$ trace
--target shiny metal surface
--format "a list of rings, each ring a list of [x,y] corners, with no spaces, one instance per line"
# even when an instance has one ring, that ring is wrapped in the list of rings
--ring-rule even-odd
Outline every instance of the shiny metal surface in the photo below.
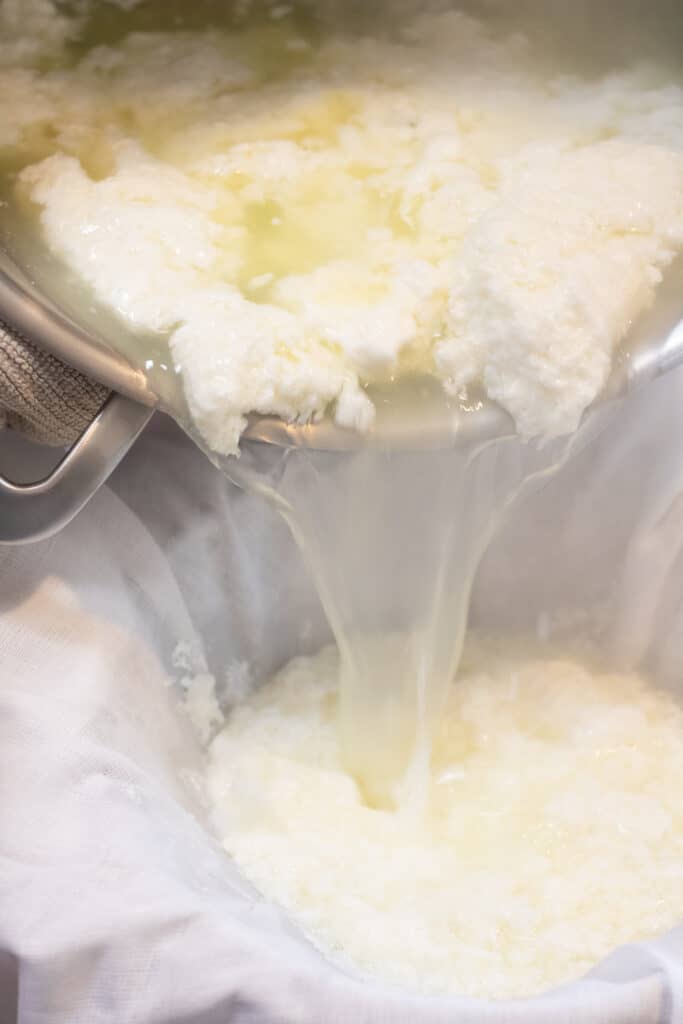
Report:
[[[144,373],[131,365],[129,361],[105,345],[90,331],[86,331],[38,290],[35,285],[0,245],[0,315],[34,342],[65,362],[120,394],[150,407],[157,406],[158,396],[151,388]]]
[[[152,408],[119,395],[112,395],[87,430],[56,467],[45,479],[29,484],[16,484],[0,476],[0,544],[17,544],[42,540],[56,533],[76,515],[104,482],[132,445],[153,414]]]

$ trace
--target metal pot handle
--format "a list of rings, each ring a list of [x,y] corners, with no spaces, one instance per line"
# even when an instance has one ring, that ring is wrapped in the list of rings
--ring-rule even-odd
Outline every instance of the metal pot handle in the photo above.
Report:
[[[132,445],[153,414],[154,410],[117,394],[112,394],[89,426],[51,473],[46,478],[31,484],[16,484],[0,476],[0,544],[16,544],[37,541],[53,536],[74,517],[111,473]]]

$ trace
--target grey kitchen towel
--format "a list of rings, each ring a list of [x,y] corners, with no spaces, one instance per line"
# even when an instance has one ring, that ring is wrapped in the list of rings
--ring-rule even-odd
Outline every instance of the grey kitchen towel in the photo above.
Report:
[[[67,446],[73,444],[84,431],[103,405],[109,394],[108,390],[30,342],[27,338],[0,319],[0,426],[7,426],[40,443],[55,446]]]

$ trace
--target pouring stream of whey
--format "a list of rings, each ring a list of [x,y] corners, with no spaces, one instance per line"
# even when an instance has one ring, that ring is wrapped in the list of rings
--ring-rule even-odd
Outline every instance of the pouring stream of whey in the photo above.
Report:
[[[340,739],[344,761],[370,803],[375,806],[420,805],[429,776],[431,738],[462,651],[471,585],[479,561],[507,506],[529,478],[557,467],[570,446],[564,439],[542,446],[512,437],[414,452],[376,448],[334,453],[246,442],[239,460],[225,460],[224,470],[234,482],[271,500],[288,522],[312,573],[340,651]]]

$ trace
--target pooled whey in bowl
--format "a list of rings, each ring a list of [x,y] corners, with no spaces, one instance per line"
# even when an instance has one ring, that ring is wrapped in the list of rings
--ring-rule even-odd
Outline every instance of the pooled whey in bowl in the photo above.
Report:
[[[585,4],[571,18],[555,3],[534,19],[533,4],[415,2],[385,5],[220,3],[121,2],[54,4],[47,0],[0,0],[0,162],[11,168],[6,195],[38,214],[47,243],[129,327],[168,336],[173,364],[181,376],[190,412],[210,448],[233,453],[250,410],[307,420],[329,410],[341,424],[367,430],[375,413],[365,385],[416,372],[434,375],[456,399],[482,389],[511,413],[522,436],[570,432],[606,381],[615,349],[651,301],[664,269],[683,245],[683,77],[666,21],[652,39],[642,30],[643,4],[625,3],[597,28],[605,53],[585,24]]]
[[[683,908],[683,710],[669,697],[636,675],[608,674],[558,654],[480,638],[469,643],[456,684],[452,685],[435,744],[428,801],[419,813],[370,809],[341,763],[337,738],[337,653],[332,649],[291,662],[275,679],[233,711],[210,751],[209,786],[223,843],[239,867],[263,894],[284,906],[318,945],[341,961],[389,980],[422,989],[496,998],[528,996],[579,977],[620,944],[648,938],[679,922]]]

